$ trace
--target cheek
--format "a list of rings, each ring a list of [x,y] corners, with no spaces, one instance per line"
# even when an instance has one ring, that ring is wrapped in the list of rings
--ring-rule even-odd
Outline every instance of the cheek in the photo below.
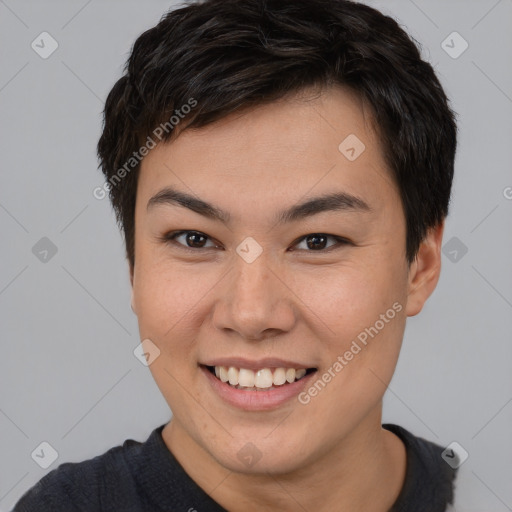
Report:
[[[321,329],[326,333],[317,340],[324,354],[323,365],[319,370],[317,378],[302,396],[303,403],[308,402],[312,416],[337,436],[354,426],[359,421],[380,401],[392,377],[398,358],[405,325],[405,311],[402,288],[393,281],[394,277],[391,271],[387,274],[379,272],[374,273],[345,269],[332,274],[327,287],[311,282],[309,287],[314,303],[308,305],[322,321],[316,324],[329,326]]]
[[[163,352],[174,352],[173,340],[178,341],[180,332],[186,323],[186,319],[201,293],[200,284],[194,281],[193,273],[173,272],[172,267],[140,258],[137,263],[133,291],[141,337],[151,339]]]
[[[168,330],[192,307],[194,298],[200,294],[202,285],[194,277],[195,273],[193,269],[174,264],[160,257],[148,248],[147,252],[142,250],[136,265],[134,288],[134,292],[137,302],[139,321],[154,327],[158,327],[159,332]]]
[[[206,290],[201,289],[206,285],[194,279],[193,272],[178,272],[170,265],[139,258],[134,281],[134,297],[136,301],[140,340],[150,339],[160,351],[159,355],[149,367],[156,384],[172,409],[178,411],[186,404],[186,394],[184,387],[190,387],[190,379],[194,377],[197,359],[196,342],[197,329],[191,327],[194,322],[194,307]]]
[[[315,314],[316,324],[312,327],[324,352],[323,365],[318,377],[328,380],[328,391],[324,393],[322,384],[312,391],[313,395],[321,389],[326,410],[335,411],[358,410],[362,411],[380,399],[393,374],[398,358],[405,326],[406,272],[399,266],[374,259],[373,264],[345,266],[334,269],[320,281],[304,277],[303,289],[308,291],[306,304]],[[343,405],[339,400],[343,396]]]
[[[375,264],[366,266],[354,265],[345,265],[321,270],[315,276],[313,272],[301,273],[294,281],[293,286],[294,290],[317,321],[317,325],[321,330],[316,329],[319,335],[323,330],[328,338],[347,339],[355,336],[366,328],[374,324],[396,301],[403,305],[406,280],[402,272],[390,267],[379,266]]]

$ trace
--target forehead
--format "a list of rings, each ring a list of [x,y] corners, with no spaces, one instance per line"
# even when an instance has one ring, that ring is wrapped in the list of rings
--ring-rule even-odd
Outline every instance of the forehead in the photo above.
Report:
[[[323,193],[335,188],[361,197],[361,190],[366,188],[367,200],[377,205],[385,199],[385,187],[395,202],[397,192],[385,163],[380,141],[375,129],[371,109],[352,91],[338,87],[321,90],[309,89],[275,102],[237,112],[204,127],[186,129],[170,142],[158,144],[142,161],[138,195],[143,195],[147,199],[161,188],[171,184],[205,198],[223,195],[231,204],[238,199],[247,206],[260,201],[293,203],[310,192]]]

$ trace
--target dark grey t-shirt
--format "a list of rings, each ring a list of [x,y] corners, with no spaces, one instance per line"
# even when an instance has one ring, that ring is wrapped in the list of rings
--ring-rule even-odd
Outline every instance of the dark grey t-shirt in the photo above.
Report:
[[[63,463],[46,475],[21,497],[12,512],[215,512],[226,511],[208,496],[188,475],[165,445],[161,435],[165,424],[154,430],[144,443],[127,439],[123,445],[112,448],[103,454],[79,463]],[[424,439],[416,437],[401,427],[387,423],[383,427],[401,438],[407,448],[407,466],[405,484],[397,501],[390,512],[444,512],[453,499],[453,489],[456,472],[441,458],[442,448]]]

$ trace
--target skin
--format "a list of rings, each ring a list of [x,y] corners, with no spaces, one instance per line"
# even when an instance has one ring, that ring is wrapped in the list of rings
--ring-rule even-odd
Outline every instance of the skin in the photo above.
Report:
[[[411,266],[405,259],[405,219],[398,190],[385,163],[379,140],[373,128],[371,111],[354,93],[339,87],[303,92],[274,103],[231,115],[205,128],[183,130],[174,141],[156,146],[141,163],[135,218],[135,265],[131,268],[132,306],[138,318],[141,339],[151,339],[161,353],[149,368],[174,415],[163,431],[164,442],[191,477],[222,506],[230,511],[299,510],[317,511],[346,510],[387,511],[397,499],[405,479],[406,451],[398,437],[381,427],[382,399],[396,366],[407,318],[419,313],[439,279],[443,223],[429,232]],[[228,405],[218,397],[197,365],[209,358],[235,356],[248,358],[277,357],[302,361],[324,374],[365,328],[372,326],[397,301],[403,308],[306,406],[295,399],[272,411],[247,412]],[[305,199],[335,190],[348,192],[366,201],[371,211],[327,211],[286,225],[275,225],[274,214]],[[148,200],[167,185],[194,195],[230,213],[232,219],[227,226],[178,205],[162,204],[147,208]],[[355,161],[349,161],[337,148],[349,134],[356,134],[367,148]],[[173,243],[162,241],[164,234],[181,230],[198,231],[209,237],[192,246],[196,252],[186,252],[186,234]],[[264,250],[250,265],[236,253],[237,246],[250,235]],[[329,237],[322,249],[309,248],[305,236],[320,233],[347,238],[351,243],[340,245]],[[262,458],[250,468],[236,455],[249,441],[258,448]]]

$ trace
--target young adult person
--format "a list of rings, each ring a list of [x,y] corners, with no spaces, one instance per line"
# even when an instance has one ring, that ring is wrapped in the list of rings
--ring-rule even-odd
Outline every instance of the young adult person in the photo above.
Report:
[[[381,425],[382,400],[398,359],[407,317],[418,314],[438,283],[444,220],[448,212],[456,143],[454,115],[432,67],[421,59],[417,46],[393,19],[366,5],[344,0],[205,0],[172,10],[135,41],[125,72],[108,95],[98,152],[112,202],[124,235],[133,293],[132,303],[150,370],[172,412],[172,420],[154,430],[145,442],[130,440],[88,461],[60,464],[22,497],[14,511],[309,511],[443,511],[452,503],[455,472],[440,457],[443,448],[394,424]]]

